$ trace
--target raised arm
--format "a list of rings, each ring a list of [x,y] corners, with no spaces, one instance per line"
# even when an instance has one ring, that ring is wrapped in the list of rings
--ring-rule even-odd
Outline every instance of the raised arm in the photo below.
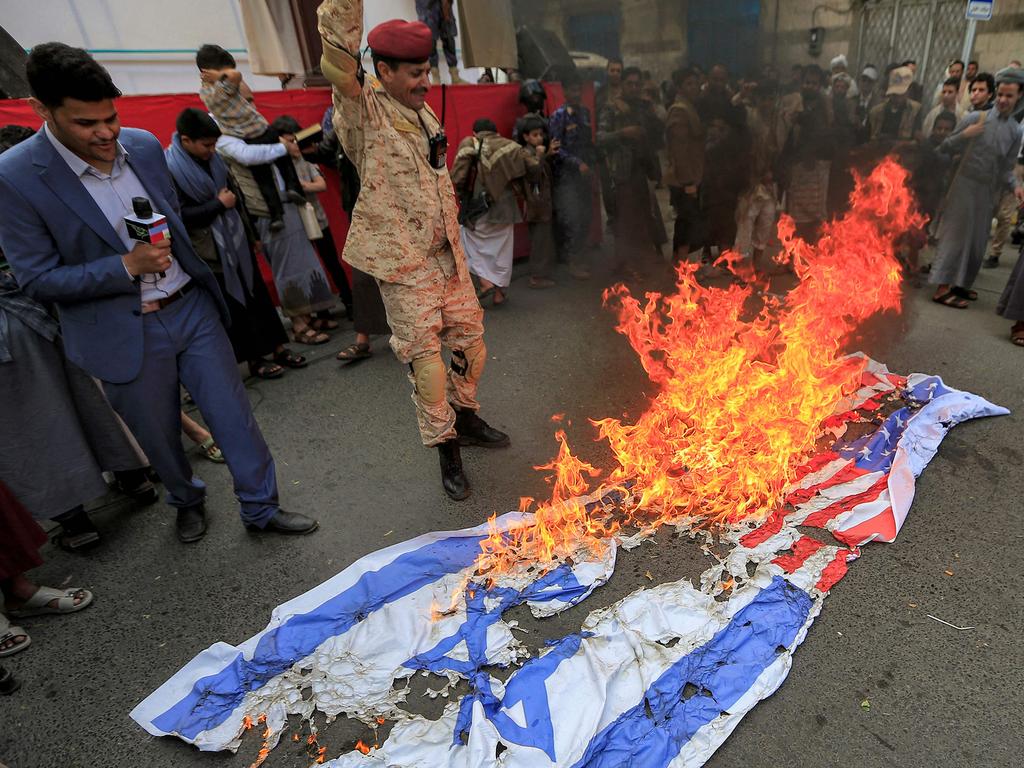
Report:
[[[971,112],[964,116],[951,135],[939,146],[939,150],[947,154],[954,155],[962,151],[972,136],[977,135],[979,129],[968,130],[973,126],[982,122],[985,112]],[[983,124],[978,126],[983,130]]]
[[[360,49],[363,33],[363,0],[324,0],[318,10],[318,28],[323,41],[323,54],[321,65],[323,74],[332,84],[337,95],[357,100],[363,87],[359,77]]]

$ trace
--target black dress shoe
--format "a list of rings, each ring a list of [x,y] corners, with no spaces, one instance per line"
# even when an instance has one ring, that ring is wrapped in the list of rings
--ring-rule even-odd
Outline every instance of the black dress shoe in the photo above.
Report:
[[[207,530],[204,505],[200,504],[195,506],[179,508],[177,512],[177,520],[176,525],[178,539],[184,543],[192,543],[198,541],[204,537]]]
[[[119,488],[123,494],[130,498],[136,507],[147,507],[159,501],[159,495],[152,482],[148,478],[146,468],[126,471],[118,471],[114,473],[118,483]]]
[[[463,469],[459,444],[459,439],[451,439],[437,446],[439,454],[443,489],[451,499],[458,501],[466,499],[470,494],[470,485]]]
[[[999,256],[990,256],[983,261],[983,267],[988,269],[997,268],[999,265]]]
[[[263,528],[251,524],[245,523],[246,530],[261,533],[277,533],[289,535],[303,535],[311,533],[318,528],[318,521],[310,517],[297,513],[288,512],[279,508]]]
[[[17,691],[20,687],[20,682],[7,670],[0,666],[0,695],[10,695]]]
[[[456,417],[455,428],[458,435],[458,443],[462,446],[477,446],[489,448],[502,448],[510,446],[510,436],[490,426],[472,410],[466,409],[456,409]]]
[[[69,552],[78,552],[94,546],[100,542],[100,534],[83,507],[79,506],[52,519],[61,525],[61,531],[54,541],[61,548]]]

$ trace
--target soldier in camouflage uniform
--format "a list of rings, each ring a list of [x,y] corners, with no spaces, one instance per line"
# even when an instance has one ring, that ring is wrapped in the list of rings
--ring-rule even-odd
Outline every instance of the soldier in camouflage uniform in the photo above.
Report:
[[[387,21],[370,32],[369,42],[378,79],[364,75],[358,55],[363,25],[363,0],[325,0],[319,8],[319,27],[324,43],[323,71],[334,87],[334,127],[347,155],[359,170],[362,186],[353,214],[343,257],[349,264],[377,278],[393,335],[390,343],[397,357],[409,366],[422,442],[439,450],[444,490],[455,500],[467,498],[470,488],[462,467],[459,444],[502,448],[510,444],[508,435],[492,428],[477,415],[476,389],[486,361],[481,309],[470,278],[460,239],[455,192],[446,166],[443,127],[424,99],[430,87],[428,58],[432,41],[430,30],[420,22]],[[441,354],[442,345],[451,349],[451,369],[446,371]]]
[[[440,38],[453,84],[457,84],[462,82],[457,69],[457,58],[455,40],[457,33],[457,26],[451,0],[416,0],[416,10],[419,20],[428,26],[432,35],[431,52],[429,58],[434,82],[439,82],[439,58],[437,50],[437,43]]]

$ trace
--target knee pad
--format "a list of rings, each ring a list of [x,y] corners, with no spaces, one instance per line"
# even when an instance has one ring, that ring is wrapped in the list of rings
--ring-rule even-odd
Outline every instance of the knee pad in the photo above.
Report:
[[[451,369],[454,374],[461,376],[470,382],[477,382],[481,377],[486,360],[486,346],[481,338],[464,349],[452,351]]]
[[[439,352],[435,352],[425,357],[414,360],[410,365],[415,388],[418,395],[425,404],[437,404],[443,402],[446,396],[446,375],[443,360]]]

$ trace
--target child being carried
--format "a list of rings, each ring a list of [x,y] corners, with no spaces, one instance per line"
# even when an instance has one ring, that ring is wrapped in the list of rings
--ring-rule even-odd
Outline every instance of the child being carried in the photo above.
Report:
[[[196,62],[201,78],[200,97],[224,134],[240,138],[250,144],[278,144],[279,135],[253,104],[252,92],[244,82],[232,55],[221,46],[206,44],[197,51]],[[269,164],[248,166],[270,212],[270,230],[277,231],[284,227],[282,200],[274,179],[273,169]],[[282,177],[288,202],[303,206],[307,201],[289,154],[285,151],[273,163]]]

